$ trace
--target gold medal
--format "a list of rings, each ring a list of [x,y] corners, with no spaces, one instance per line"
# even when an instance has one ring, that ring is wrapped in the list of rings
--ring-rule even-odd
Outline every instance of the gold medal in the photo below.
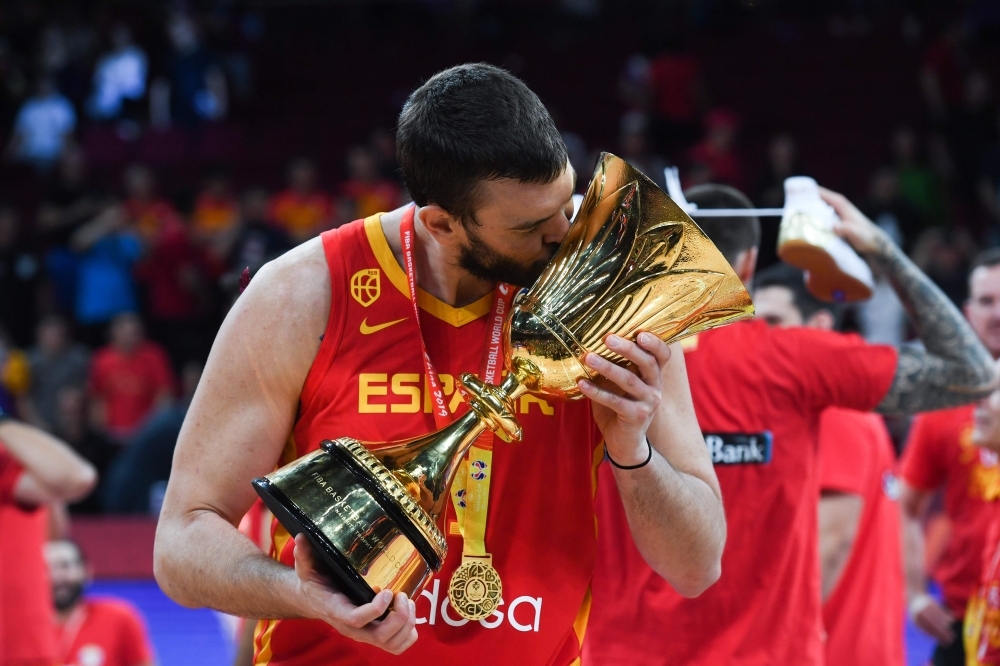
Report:
[[[489,616],[500,604],[502,592],[502,584],[498,572],[492,567],[492,557],[463,556],[463,561],[453,574],[448,589],[448,595],[451,605],[459,615],[468,620],[481,620]]]

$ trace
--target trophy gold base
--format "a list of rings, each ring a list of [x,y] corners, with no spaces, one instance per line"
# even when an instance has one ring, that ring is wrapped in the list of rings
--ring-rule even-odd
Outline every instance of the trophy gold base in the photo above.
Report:
[[[300,532],[309,539],[318,569],[357,606],[369,603],[384,588],[414,596],[441,566],[445,539],[426,513],[413,501],[402,484],[356,440],[343,439],[323,441],[320,449],[267,476],[253,480],[253,486],[265,504],[294,539]]]

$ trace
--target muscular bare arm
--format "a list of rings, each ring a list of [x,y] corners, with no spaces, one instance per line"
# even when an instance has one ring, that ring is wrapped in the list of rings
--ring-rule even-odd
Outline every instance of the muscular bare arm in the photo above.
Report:
[[[959,311],[931,280],[910,261],[898,246],[843,196],[821,188],[821,195],[837,212],[842,221],[838,230],[858,252],[888,277],[901,301],[909,312],[917,328],[923,347],[905,346],[900,349],[896,374],[889,390],[877,408],[880,413],[913,413],[950,407],[969,403],[986,396],[996,387],[997,377],[992,358]]]
[[[588,364],[617,385],[625,395],[620,396],[584,381],[580,386],[592,401],[595,418],[605,437],[608,454],[621,465],[640,464],[648,455],[646,436],[653,448],[652,458],[646,466],[632,470],[613,469],[634,541],[647,563],[683,596],[697,596],[717,580],[721,573],[721,558],[726,536],[726,526],[719,485],[695,415],[687,380],[683,354],[679,346],[669,347],[650,334],[641,334],[639,343],[623,341],[616,351],[636,364],[638,375],[616,366],[592,354],[587,357]]]
[[[412,603],[400,594],[393,602],[391,593],[383,592],[370,604],[355,608],[344,595],[329,588],[313,569],[308,544],[301,536],[295,541],[295,570],[267,557],[235,527],[256,498],[249,481],[273,470],[292,428],[302,385],[319,347],[332,301],[328,273],[320,239],[313,239],[263,268],[233,307],[220,330],[178,440],[173,467],[157,531],[154,558],[156,579],[167,594],[185,606],[205,606],[243,617],[291,618],[304,617],[324,620],[344,635],[399,653],[416,640]],[[382,622],[373,622],[392,602],[395,610]]]
[[[824,492],[821,496],[818,509],[819,543],[821,570],[821,599],[825,602],[835,588],[848,561],[856,539],[860,516],[863,506],[863,500],[859,495],[837,492]]]
[[[11,419],[0,421],[0,443],[7,451],[24,469],[13,491],[14,497],[19,503],[34,506],[59,502],[72,502],[84,498],[97,483],[97,472],[91,464],[82,458],[68,445],[36,427]]]

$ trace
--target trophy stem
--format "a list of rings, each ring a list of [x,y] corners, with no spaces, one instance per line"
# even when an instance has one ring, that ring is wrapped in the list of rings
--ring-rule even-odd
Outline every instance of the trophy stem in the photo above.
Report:
[[[518,367],[506,376],[500,386],[486,384],[469,373],[461,377],[461,386],[470,406],[470,411],[450,425],[431,434],[405,441],[391,447],[373,451],[374,455],[406,489],[422,509],[437,523],[444,512],[452,482],[466,452],[486,429],[491,429],[505,441],[521,440],[521,429],[514,415],[515,400],[529,390],[525,385],[531,378],[529,369]]]

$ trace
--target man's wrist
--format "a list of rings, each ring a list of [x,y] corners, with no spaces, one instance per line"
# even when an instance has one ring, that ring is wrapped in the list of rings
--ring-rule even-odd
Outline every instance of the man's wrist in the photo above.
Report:
[[[863,257],[872,260],[890,260],[898,250],[898,247],[884,230],[875,226],[875,232],[874,247],[867,251],[859,251],[858,253]]]
[[[928,607],[936,603],[936,599],[931,595],[925,592],[915,595],[910,601],[908,605],[908,613],[911,619],[914,619]]]
[[[642,467],[650,461],[652,450],[651,444],[645,435],[624,446],[617,442],[612,445],[605,441],[605,452],[611,463],[617,468],[633,468]]]

